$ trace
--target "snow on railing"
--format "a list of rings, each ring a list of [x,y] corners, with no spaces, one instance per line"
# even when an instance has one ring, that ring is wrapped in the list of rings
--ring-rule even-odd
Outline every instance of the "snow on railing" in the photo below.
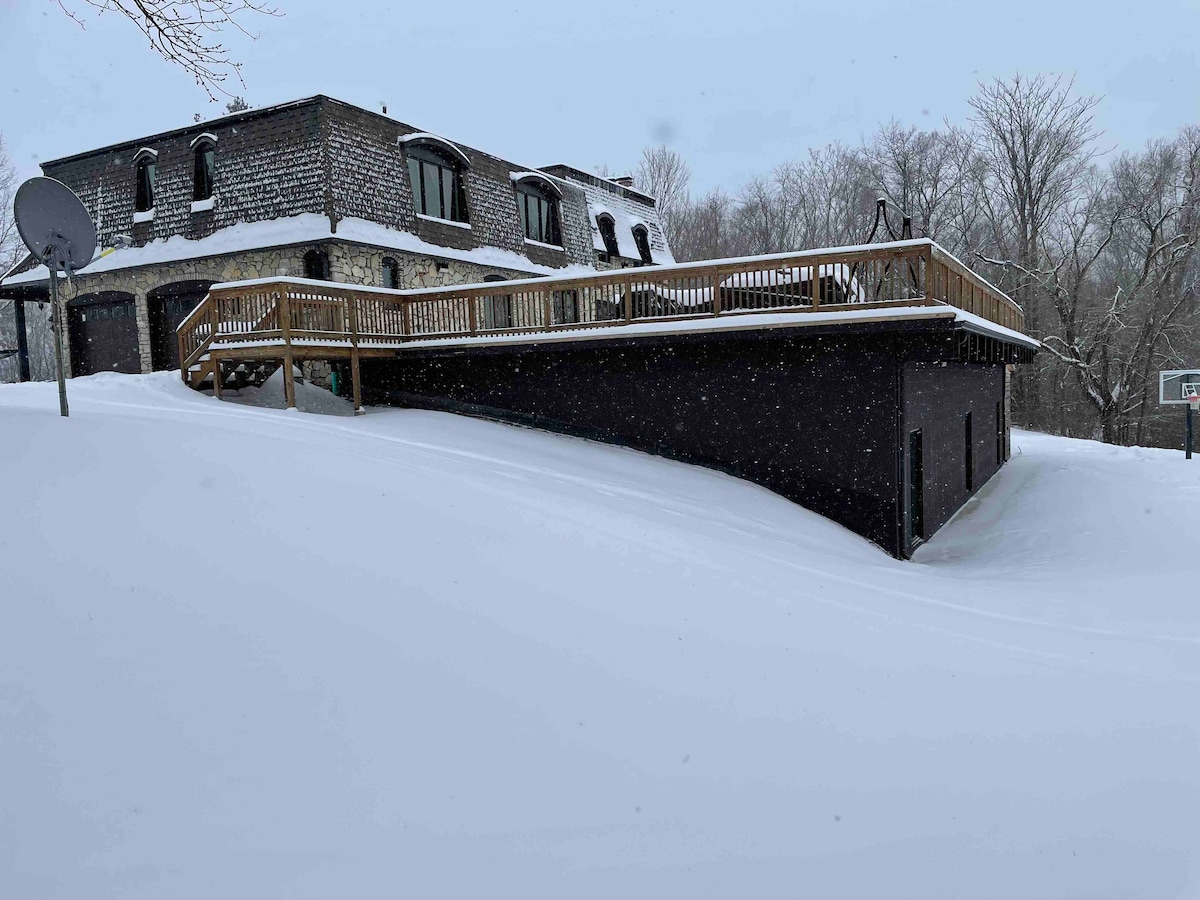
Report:
[[[398,346],[408,340],[584,330],[592,327],[775,311],[797,313],[938,304],[954,306],[1016,331],[1023,331],[1023,312],[1009,298],[928,239],[817,250],[796,253],[606,271],[588,274],[414,290],[393,290],[290,278],[271,278],[214,285],[208,297],[178,328],[183,373],[214,344],[262,347],[287,344],[348,346],[354,350]]]

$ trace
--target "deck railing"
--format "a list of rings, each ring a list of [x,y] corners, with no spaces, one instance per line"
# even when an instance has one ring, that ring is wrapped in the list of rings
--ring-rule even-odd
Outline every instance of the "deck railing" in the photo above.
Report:
[[[1012,300],[928,239],[867,246],[826,249],[789,254],[608,271],[573,277],[554,277],[417,290],[390,290],[284,278],[217,285],[177,329],[183,374],[215,344],[224,351],[276,346],[346,348],[354,352],[398,347],[409,342],[494,335],[564,332],[607,326],[767,312],[808,313],[922,305],[948,304],[1020,332],[1024,327],[1023,312]]]

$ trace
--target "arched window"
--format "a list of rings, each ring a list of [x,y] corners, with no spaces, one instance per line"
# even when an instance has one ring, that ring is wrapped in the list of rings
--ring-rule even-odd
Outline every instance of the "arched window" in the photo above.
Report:
[[[562,246],[559,207],[559,194],[553,183],[530,175],[519,179],[516,188],[516,194],[523,231],[526,239],[538,242]]]
[[[418,213],[427,216],[456,222],[469,223],[463,177],[463,162],[449,152],[434,143],[411,143],[405,147],[415,208]]]
[[[136,183],[135,212],[147,212],[153,209],[155,204],[155,193],[157,169],[157,156],[153,151],[143,150],[136,156]]]
[[[400,272],[398,262],[393,258],[389,257],[385,257],[382,262],[382,284],[383,288],[396,289],[400,288]]]
[[[304,277],[309,279],[326,281],[331,280],[330,262],[326,252],[319,249],[311,249],[304,254]]]
[[[202,138],[194,145],[194,166],[193,201],[202,201],[210,199],[213,195],[215,168],[215,143],[207,138]]]
[[[606,214],[602,214],[597,217],[597,222],[604,245],[609,256],[614,257],[619,256],[619,247],[616,234],[615,223],[612,217]]]
[[[632,229],[635,242],[639,255],[643,264],[649,265],[653,263],[649,242],[648,230],[643,225],[638,225]]]

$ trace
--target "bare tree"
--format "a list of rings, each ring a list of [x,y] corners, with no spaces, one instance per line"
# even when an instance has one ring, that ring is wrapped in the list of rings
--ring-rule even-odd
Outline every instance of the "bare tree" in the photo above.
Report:
[[[147,39],[152,49],[167,61],[182,68],[215,101],[215,92],[227,93],[222,86],[231,73],[244,85],[240,72],[242,64],[231,59],[227,48],[214,36],[231,27],[253,40],[258,38],[244,27],[243,20],[257,14],[277,17],[281,12],[261,0],[77,0],[100,15],[110,12],[123,16],[135,25]],[[53,0],[73,20],[83,27],[84,19],[69,5],[72,0]]]
[[[1024,308],[1027,329],[1034,337],[1042,337],[1042,308],[1048,298],[1034,273],[1042,270],[1043,229],[1077,191],[1099,152],[1092,114],[1098,98],[1073,96],[1073,80],[1041,75],[1031,78],[1018,77],[981,84],[979,91],[970,101],[976,150],[984,162],[979,171],[984,178],[975,195],[991,228],[991,252],[1013,262],[1003,274],[1015,277],[1002,284]],[[1014,406],[1027,424],[1050,429],[1057,410],[1044,402],[1048,362],[1045,357],[1034,366],[1021,368],[1014,380]]]
[[[881,127],[862,149],[862,160],[875,192],[884,197],[912,218],[914,236],[930,236],[956,255],[967,256],[980,238],[978,209],[975,194],[979,173],[979,156],[974,152],[970,138],[957,129],[922,131],[893,121]]]
[[[986,166],[981,172],[986,180],[978,196],[990,217],[998,250],[1015,262],[1019,272],[1039,269],[1042,229],[1067,201],[1099,152],[1095,144],[1098,134],[1093,125],[1093,111],[1099,100],[1094,97],[1073,97],[1073,80],[1040,75],[1028,80],[1019,75],[1008,81],[998,79],[981,87],[970,101],[977,138],[977,148]],[[1019,299],[1032,301],[1035,282],[1026,280],[1017,286]],[[1028,303],[1027,322],[1035,335],[1038,327],[1038,311],[1035,303]]]
[[[693,202],[689,202],[679,211],[676,221],[676,232],[671,244],[675,258],[682,261],[723,258],[735,255],[737,251],[734,247],[733,201],[718,188]]]
[[[17,232],[13,209],[13,205],[18,183],[17,171],[9,156],[3,136],[0,134],[0,276],[6,273],[19,259],[21,244]]]
[[[645,147],[634,177],[636,186],[656,198],[660,221],[669,243],[673,241],[677,217],[689,200],[690,168],[680,155],[665,145],[655,147]]]

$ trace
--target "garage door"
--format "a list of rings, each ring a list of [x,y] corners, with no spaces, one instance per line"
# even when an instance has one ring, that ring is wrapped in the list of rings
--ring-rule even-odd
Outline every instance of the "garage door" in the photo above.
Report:
[[[72,373],[77,376],[107,371],[134,373],[140,372],[135,304],[132,295],[115,292],[105,292],[78,298],[69,306],[69,333]]]
[[[152,361],[154,371],[179,368],[178,346],[176,329],[189,312],[206,297],[211,282],[197,282],[193,281],[169,285],[151,292],[148,298]]]

